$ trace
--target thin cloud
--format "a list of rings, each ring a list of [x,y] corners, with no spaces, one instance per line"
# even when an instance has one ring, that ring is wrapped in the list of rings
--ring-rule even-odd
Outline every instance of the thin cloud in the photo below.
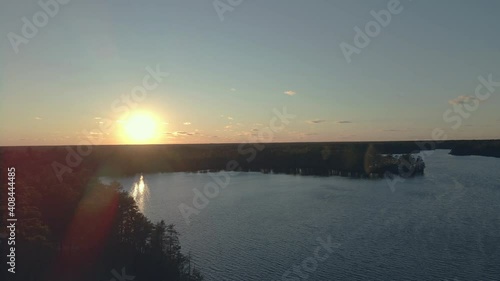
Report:
[[[294,91],[288,90],[289,91],[285,91],[284,94],[291,96],[298,94]]]
[[[311,120],[307,121],[307,123],[312,124],[318,124],[322,123],[327,122],[327,120],[321,119],[314,119],[316,120]]]
[[[463,95],[448,101],[450,105],[461,105],[470,103],[472,101],[479,101],[476,97],[470,96],[463,96]]]
[[[388,132],[404,132],[409,130],[406,129],[385,129],[381,131]]]
[[[177,131],[173,132],[164,132],[165,135],[173,137],[183,136],[190,135],[191,133],[184,131]]]
[[[235,88],[231,88],[230,91],[234,92],[237,91]]]
[[[41,120],[43,118],[39,117],[36,117],[33,119],[37,120]]]
[[[178,131],[174,131],[176,132],[166,132],[162,133],[168,136],[179,137],[185,136],[189,136],[200,135],[200,133],[196,132]]]

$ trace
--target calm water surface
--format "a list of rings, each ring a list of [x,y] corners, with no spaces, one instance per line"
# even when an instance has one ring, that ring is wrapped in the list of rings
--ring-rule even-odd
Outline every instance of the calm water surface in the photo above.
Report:
[[[143,176],[143,186],[139,176],[116,179],[133,195],[144,214],[155,222],[163,218],[167,223],[174,223],[181,234],[181,244],[186,253],[190,251],[196,265],[208,281],[243,280],[399,280],[500,280],[500,159],[474,156],[450,156],[443,150],[437,150],[425,159],[427,167],[425,176],[397,183],[392,190],[385,180],[354,179],[338,177],[317,177],[252,173],[241,173],[230,177],[230,183],[197,214],[190,217],[191,221],[188,225],[179,211],[181,202],[193,207],[194,187],[202,191],[205,184],[215,181],[209,174],[178,173],[148,174]],[[313,260],[315,250],[320,246],[318,239],[326,240],[329,236],[336,247],[324,261]],[[289,279],[282,277],[288,272]],[[322,249],[321,255],[328,253]]]

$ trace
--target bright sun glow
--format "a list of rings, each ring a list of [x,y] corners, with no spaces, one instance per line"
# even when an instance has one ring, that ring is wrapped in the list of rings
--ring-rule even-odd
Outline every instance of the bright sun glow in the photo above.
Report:
[[[156,138],[158,134],[158,130],[157,121],[149,114],[142,113],[138,113],[131,116],[125,121],[124,128],[125,137],[128,142],[137,143],[151,143]]]

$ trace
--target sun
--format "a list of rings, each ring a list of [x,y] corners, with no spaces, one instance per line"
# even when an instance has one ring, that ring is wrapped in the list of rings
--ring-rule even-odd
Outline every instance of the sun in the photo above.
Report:
[[[124,134],[127,142],[138,143],[151,143],[157,138],[158,134],[158,124],[155,118],[151,114],[147,113],[135,113],[126,120],[124,124]]]

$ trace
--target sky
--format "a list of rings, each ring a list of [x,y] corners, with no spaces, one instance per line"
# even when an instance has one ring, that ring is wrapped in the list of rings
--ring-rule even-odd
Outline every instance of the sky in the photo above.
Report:
[[[424,1],[410,0],[337,1],[259,0],[144,0],[138,1],[62,0],[1,1],[0,8],[0,145],[55,145],[78,144],[88,140],[102,144],[151,143],[236,143],[261,139],[271,142],[426,140],[434,139],[434,132],[440,129],[446,139],[500,139],[500,40],[498,35],[500,2],[496,0],[463,1],[459,0]],[[284,109],[289,119],[282,120]]]

